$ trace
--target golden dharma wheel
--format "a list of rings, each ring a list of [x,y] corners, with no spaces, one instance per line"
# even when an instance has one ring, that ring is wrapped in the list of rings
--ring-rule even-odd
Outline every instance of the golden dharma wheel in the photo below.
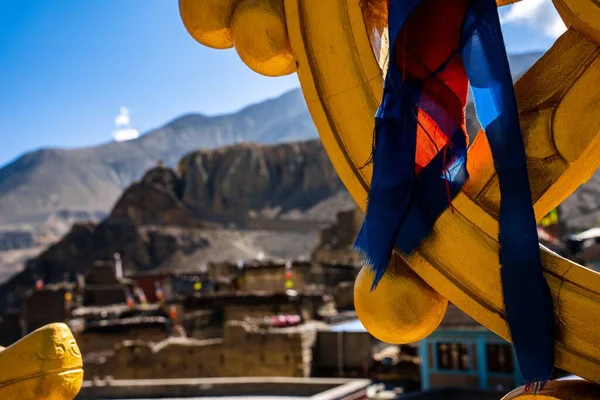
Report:
[[[279,75],[290,72],[277,61],[257,69],[255,59],[273,60],[276,54],[284,58],[292,54],[306,101],[325,148],[337,172],[358,205],[365,209],[372,171],[370,166],[363,167],[370,156],[373,139],[374,117],[383,92],[383,73],[386,63],[386,0],[280,0],[284,13],[268,12],[269,19],[279,16],[279,23],[267,21],[260,25],[263,32],[274,32],[279,44],[269,47],[259,43],[251,51],[253,57],[241,57],[253,69],[266,75]],[[541,218],[587,181],[600,165],[600,3],[596,0],[554,0],[554,5],[569,28],[537,63],[516,83],[515,88],[528,160],[528,171],[536,215]],[[404,274],[407,280],[390,280],[390,287],[407,288],[414,294],[430,292],[452,302],[480,323],[508,341],[510,336],[504,313],[498,254],[498,217],[500,194],[489,146],[484,134],[479,134],[470,148],[468,162],[470,178],[463,191],[453,200],[454,212],[447,211],[438,219],[433,232],[410,257],[404,260],[411,271]],[[600,323],[600,275],[541,248],[544,274],[552,292],[557,321],[556,366],[600,384],[600,334],[596,331]],[[357,311],[365,321],[376,308],[369,309],[363,279],[370,280],[366,271],[358,280]],[[441,302],[421,309],[415,317],[420,326],[428,327],[437,323]],[[189,30],[193,19],[184,6],[189,0],[180,0],[184,22]],[[392,310],[392,298],[377,296],[376,302],[384,309]],[[497,0],[499,6],[517,2],[513,0]],[[285,31],[288,36],[287,42],[280,40],[280,34]],[[210,8],[211,0],[196,3]],[[368,328],[377,334],[381,326]],[[407,314],[393,317],[403,319]],[[258,4],[273,2],[253,1]]]

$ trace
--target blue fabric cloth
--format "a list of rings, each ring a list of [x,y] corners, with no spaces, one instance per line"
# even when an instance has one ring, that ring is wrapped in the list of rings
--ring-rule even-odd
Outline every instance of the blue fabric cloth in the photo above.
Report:
[[[506,315],[522,375],[526,382],[544,382],[550,379],[553,370],[555,329],[551,294],[542,273],[537,233],[526,166],[526,159],[514,91],[495,1],[491,0],[472,0],[462,29],[460,55],[472,87],[478,117],[488,137],[501,190],[499,231],[501,273]],[[458,194],[468,177],[466,166],[466,142],[463,134],[455,134],[460,128],[446,110],[421,91],[423,82],[405,81],[397,65],[394,45],[403,26],[421,0],[391,0],[389,8],[390,61],[382,103],[377,113],[373,159],[373,173],[366,216],[355,246],[364,252],[375,274],[373,291],[386,271],[394,246],[406,255],[410,254],[431,231],[436,220],[449,207],[449,200]],[[451,142],[415,177],[415,162],[417,119],[417,110],[423,111],[441,127]]]
[[[551,293],[542,272],[539,244],[528,176],[525,148],[521,132],[517,106],[495,1],[491,0],[476,0],[468,15],[464,31],[468,33],[464,40],[462,54],[464,65],[472,87],[478,118],[486,133],[489,142],[500,187],[501,199],[499,222],[499,233],[501,273],[506,316],[522,375],[526,382],[543,382],[549,380],[553,372],[555,331],[554,316]]]

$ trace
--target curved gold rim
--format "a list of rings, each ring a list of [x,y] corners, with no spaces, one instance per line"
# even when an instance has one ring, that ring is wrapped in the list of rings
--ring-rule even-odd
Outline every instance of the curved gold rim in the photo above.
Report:
[[[382,91],[382,77],[371,47],[359,2],[352,0],[285,0],[287,26],[305,98],[326,150],[337,172],[358,205],[365,208],[371,172],[371,166],[362,167],[370,156],[374,116]],[[536,215],[543,216],[567,197],[593,174],[600,164],[600,118],[598,107],[600,94],[593,90],[594,82],[600,82],[600,52],[596,43],[571,28],[516,85],[528,157],[528,164]],[[407,261],[413,270],[435,289],[483,325],[508,340],[510,335],[504,318],[498,258],[497,223],[499,196],[489,149],[484,135],[479,135],[471,147],[469,154],[470,180],[465,191],[454,200],[454,212],[449,210],[441,216],[432,234]],[[596,332],[600,322],[600,275],[542,249],[544,272],[554,297],[559,331],[556,366],[596,382],[600,382],[600,339]],[[576,137],[570,134],[576,125],[579,129]]]

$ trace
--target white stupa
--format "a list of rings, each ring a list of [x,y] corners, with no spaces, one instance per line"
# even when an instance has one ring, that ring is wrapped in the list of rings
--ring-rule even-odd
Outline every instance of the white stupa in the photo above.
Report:
[[[115,129],[113,132],[113,137],[115,141],[119,142],[126,141],[138,138],[139,134],[138,130],[131,128],[130,123],[130,115],[129,109],[125,107],[121,107],[119,115],[115,119]]]

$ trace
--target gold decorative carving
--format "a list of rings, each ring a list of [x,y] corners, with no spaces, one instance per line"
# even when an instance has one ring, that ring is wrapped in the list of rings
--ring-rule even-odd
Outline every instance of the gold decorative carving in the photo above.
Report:
[[[65,324],[55,323],[41,328],[31,333],[7,348],[0,350],[0,399],[5,400],[73,400],[81,388],[83,378],[83,367],[81,353],[71,332]]]

